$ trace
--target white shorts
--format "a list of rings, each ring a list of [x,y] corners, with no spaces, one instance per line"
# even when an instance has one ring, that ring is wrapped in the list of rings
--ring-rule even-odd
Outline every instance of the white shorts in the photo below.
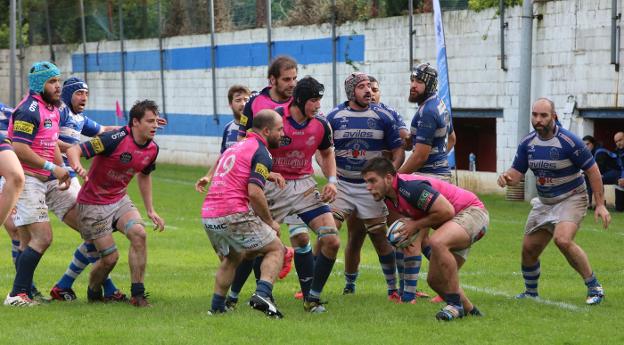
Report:
[[[555,226],[559,222],[574,222],[578,227],[586,214],[588,203],[588,195],[585,191],[572,195],[554,204],[543,204],[540,199],[536,197],[531,200],[532,209],[529,213],[525,227],[525,235],[527,235],[541,229],[545,229],[553,234]]]
[[[112,204],[102,205],[77,203],[78,215],[78,227],[82,237],[85,240],[94,240],[105,236],[114,232],[116,228],[117,221],[127,213],[134,211],[138,211],[127,194],[122,199]],[[121,232],[125,233],[125,229],[119,229]],[[139,222],[139,219],[134,220]]]
[[[204,228],[209,238],[216,253],[223,256],[227,256],[231,248],[237,252],[242,252],[246,250],[258,250],[270,244],[276,237],[275,231],[252,212],[236,213],[222,217],[208,218],[202,218]]]
[[[275,183],[268,181],[265,187],[265,194],[272,216],[278,223],[282,223],[287,216],[300,214],[326,206],[329,213],[329,208],[327,204],[321,201],[320,192],[318,191],[316,182],[312,176],[308,176],[295,180],[286,180],[286,186],[281,190]]]
[[[385,217],[388,215],[388,211],[383,201],[375,201],[373,197],[367,189],[365,183],[351,183],[339,179],[337,185],[337,194],[336,199],[331,205],[333,210],[343,213],[345,215],[345,219],[354,212],[356,212],[356,218],[364,220]]]
[[[25,175],[25,181],[24,188],[18,199],[16,206],[16,213],[14,219],[15,226],[22,226],[42,222],[49,222],[48,209],[50,209],[61,221],[65,215],[76,203],[76,197],[79,190],[80,186],[77,180],[73,181],[69,189],[62,191],[58,189],[58,180],[53,180],[44,182],[33,176]]]

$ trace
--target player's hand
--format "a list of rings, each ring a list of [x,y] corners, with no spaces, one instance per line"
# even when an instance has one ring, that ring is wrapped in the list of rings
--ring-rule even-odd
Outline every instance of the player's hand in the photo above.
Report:
[[[620,178],[619,180],[618,178],[618,184],[620,187],[624,187],[624,178]]]
[[[400,237],[404,239],[399,243],[401,243],[407,240],[420,231],[421,230],[417,228],[416,223],[414,220],[407,218],[401,218],[401,221],[405,224],[398,232]]]
[[[165,227],[165,221],[164,221],[155,211],[147,212],[148,216],[154,224],[154,231],[158,231],[160,232],[164,231]]]
[[[73,167],[72,168],[77,175],[79,176],[86,182],[88,181],[87,170],[86,170],[82,167],[83,166],[79,164]]]
[[[284,177],[281,174],[273,172],[270,172],[268,180],[273,182],[277,184],[277,185],[280,189],[284,189],[286,184]]]
[[[206,193],[207,191],[206,186],[211,182],[211,178],[209,176],[205,176],[201,178],[196,182],[195,187],[196,191],[200,192],[201,193]]]
[[[611,216],[604,204],[602,204],[596,206],[594,215],[595,221],[596,222],[598,222],[599,217],[602,221],[604,230],[605,229],[607,229],[611,221]]]
[[[403,149],[406,151],[411,151],[413,147],[412,142],[411,136],[403,138]]]
[[[322,192],[321,199],[323,202],[330,203],[334,201],[337,193],[337,188],[335,184],[333,183],[327,183],[323,188]]]
[[[71,179],[68,170],[61,166],[55,166],[55,167],[52,173],[58,180],[59,188],[57,189],[62,190],[67,190],[69,187],[71,183]]]
[[[271,227],[276,233],[279,238],[280,234],[280,224],[273,220],[270,225]]]
[[[512,182],[512,179],[510,175],[506,172],[499,176],[497,180],[497,184],[501,187],[504,187],[508,185]]]

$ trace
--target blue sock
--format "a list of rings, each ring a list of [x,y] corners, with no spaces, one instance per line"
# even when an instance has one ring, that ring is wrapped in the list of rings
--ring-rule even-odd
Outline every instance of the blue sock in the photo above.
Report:
[[[592,288],[600,286],[600,285],[594,273],[592,272],[591,276],[586,279],[584,279],[585,284],[588,288]]]
[[[314,267],[315,265],[312,253],[310,244],[308,242],[308,245],[304,247],[298,247],[294,248],[295,252],[294,257],[294,262],[296,271],[298,276],[301,290],[305,298],[308,294],[312,284],[314,273]]]
[[[142,283],[132,283],[131,286],[131,295],[134,297],[139,296],[143,296],[145,292],[144,284]]]
[[[261,265],[264,258],[264,256],[257,256],[254,261],[253,269],[256,281],[260,280],[261,274]]]
[[[105,297],[109,297],[116,293],[118,290],[118,289],[115,285],[110,277],[111,276],[107,277],[103,284],[104,291],[104,295]]]
[[[336,260],[328,258],[319,252],[317,256],[317,260],[314,269],[314,277],[310,291],[310,295],[314,296],[319,297],[330,275]]]
[[[237,301],[238,300],[238,296],[241,291],[253,268],[254,264],[254,260],[249,260],[243,259],[240,263],[236,270],[235,276],[230,289],[229,296]]]
[[[521,266],[522,274],[524,279],[525,287],[525,292],[532,295],[538,295],[538,282],[540,275],[540,263],[539,261],[533,266]]]
[[[356,281],[359,274],[359,272],[351,273],[344,272],[345,278],[345,288],[350,290],[355,291],[356,285]]]
[[[14,265],[16,265],[17,259],[20,253],[19,247],[20,245],[20,241],[18,240],[12,240],[11,243],[12,243],[11,248],[11,252],[12,258]]]
[[[225,312],[225,300],[226,300],[224,296],[221,296],[215,293],[212,298],[211,309],[212,311]]]
[[[460,294],[458,293],[454,293],[452,294],[446,294],[444,300],[445,298],[446,303],[453,306],[458,308],[459,309],[463,309],[463,307],[461,301]]]
[[[256,294],[262,297],[269,298],[273,297],[272,296],[272,291],[273,285],[270,283],[266,281],[262,280],[258,280],[256,290]]]
[[[395,250],[395,256],[397,271],[399,278],[399,295],[403,295],[405,281],[404,278],[404,253],[398,250]]]
[[[12,291],[10,296],[15,296],[20,293],[26,293],[30,295],[32,287],[34,272],[42,256],[42,255],[29,246],[20,254],[17,263],[17,270]]]
[[[386,255],[379,256],[379,261],[387,284],[388,294],[389,296],[393,292],[397,290],[396,287],[396,278],[395,274],[396,270],[395,256],[394,251]]]
[[[431,246],[428,245],[423,248],[422,249],[422,255],[428,260],[430,260],[431,254]]]
[[[405,289],[402,296],[402,301],[410,301],[414,299],[416,295],[417,283],[422,260],[422,256],[420,255],[415,256],[405,257],[405,270],[404,274],[405,278]]]

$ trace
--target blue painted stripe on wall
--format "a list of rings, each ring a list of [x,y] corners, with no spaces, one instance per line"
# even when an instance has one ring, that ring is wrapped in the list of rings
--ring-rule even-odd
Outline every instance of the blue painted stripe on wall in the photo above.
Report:
[[[225,114],[219,115],[220,124],[218,126],[214,121],[214,117],[210,115],[176,114],[168,113],[167,115],[168,125],[162,130],[158,131],[157,135],[176,135],[199,136],[214,136],[221,137],[225,124],[232,120],[232,114]],[[126,125],[126,120],[117,118],[114,110],[89,110],[85,112],[88,117],[103,125]]]
[[[301,64],[319,64],[332,62],[332,51],[331,38],[288,41],[277,41],[273,43],[273,55],[287,54],[293,57]],[[249,43],[247,44],[240,44],[218,45],[216,49],[216,68],[257,66],[268,65],[266,60],[268,53],[266,43]],[[165,49],[165,70],[180,70],[207,69],[211,68],[210,46],[202,47]],[[337,62],[355,61],[364,62],[365,40],[364,35],[351,35],[349,36],[339,36],[337,44]],[[154,71],[160,69],[160,59],[158,50],[150,50],[146,51],[138,51],[126,52],[126,71]],[[89,72],[117,72],[121,70],[121,60],[119,52],[98,53],[87,54],[87,66]],[[72,65],[74,73],[84,72],[83,54],[72,54]]]

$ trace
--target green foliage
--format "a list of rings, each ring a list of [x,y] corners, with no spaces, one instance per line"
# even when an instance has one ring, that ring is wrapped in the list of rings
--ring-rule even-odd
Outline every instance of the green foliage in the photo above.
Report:
[[[85,300],[89,268],[78,278],[74,287],[79,299],[72,303],[61,302],[28,309],[0,308],[0,344],[292,344],[385,344],[390,342],[398,344],[624,344],[624,336],[620,329],[624,297],[624,280],[619,253],[624,245],[624,214],[615,212],[610,230],[601,230],[589,212],[575,240],[588,254],[597,277],[605,287],[607,297],[603,304],[593,308],[583,305],[586,291],[582,281],[552,242],[541,257],[542,277],[539,282],[542,301],[516,300],[511,296],[524,290],[520,268],[520,248],[529,204],[522,202],[508,202],[499,196],[481,196],[490,213],[491,221],[487,235],[473,246],[466,264],[462,267],[460,279],[467,294],[486,316],[482,318],[468,317],[450,324],[437,322],[433,316],[440,307],[422,299],[415,305],[399,305],[386,301],[386,288],[375,252],[368,240],[364,244],[356,295],[342,296],[346,229],[341,230],[341,247],[336,264],[323,293],[329,312],[323,315],[304,314],[301,302],[292,297],[299,288],[294,270],[287,278],[275,283],[274,296],[285,317],[282,321],[270,320],[243,304],[254,290],[253,275],[244,287],[238,309],[231,314],[214,317],[207,316],[213,289],[215,273],[219,262],[202,228],[199,213],[204,196],[194,191],[193,183],[208,169],[160,164],[153,174],[155,210],[166,220],[168,229],[162,233],[148,232],[148,263],[145,283],[153,304],[152,308],[142,310],[126,305],[88,304]],[[53,220],[54,241],[39,264],[35,278],[40,290],[47,291],[63,274],[80,239],[79,235],[50,215]],[[128,241],[117,232],[114,236],[119,248],[120,258],[111,276],[119,288],[128,294],[130,284],[127,260]],[[2,234],[0,257],[0,285],[5,293],[10,290],[15,271],[10,258],[10,240]],[[418,289],[433,294],[426,282],[428,261],[424,259]],[[144,208],[134,181],[129,188],[130,196],[142,213]],[[288,231],[282,227],[282,239],[287,242]]]
[[[469,0],[469,9],[479,12],[485,9],[491,8],[499,6],[499,0]],[[522,5],[522,0],[505,0],[505,4],[509,7]]]

